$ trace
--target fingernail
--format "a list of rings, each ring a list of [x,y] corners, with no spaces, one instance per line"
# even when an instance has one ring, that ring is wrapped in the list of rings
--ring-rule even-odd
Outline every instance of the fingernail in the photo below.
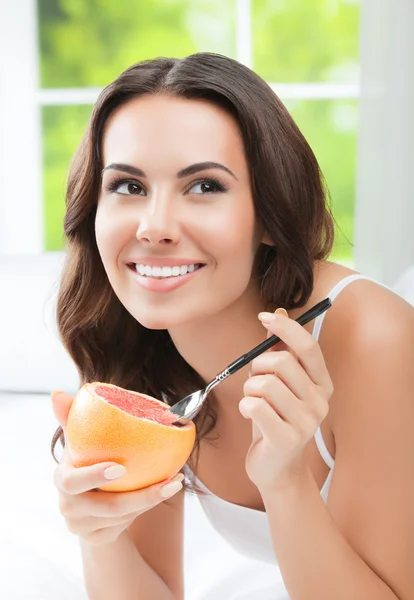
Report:
[[[175,481],[183,481],[184,479],[184,474],[180,473],[177,474],[172,476],[167,479],[165,485],[170,482]]]
[[[277,314],[283,316],[288,317],[288,315],[287,311],[283,308],[278,308],[274,313],[264,312],[259,313],[258,316],[259,320],[261,320],[263,324],[268,324],[272,322],[275,318]]]
[[[258,314],[258,316],[259,320],[263,323],[270,323],[274,318],[274,313],[262,312]]]
[[[110,479],[110,480],[118,478],[126,474],[126,470],[124,466],[120,465],[114,465],[112,466],[107,468],[104,472],[104,476],[106,479]]]
[[[164,485],[161,489],[161,496],[164,497],[168,497],[173,495],[182,489],[182,483],[176,480],[172,482]]]

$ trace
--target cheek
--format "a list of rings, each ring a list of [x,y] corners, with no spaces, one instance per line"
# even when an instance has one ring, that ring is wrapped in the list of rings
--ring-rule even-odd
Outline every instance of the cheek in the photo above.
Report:
[[[257,246],[256,239],[254,214],[250,211],[241,212],[234,211],[223,219],[213,235],[212,239],[215,240],[219,253],[223,258],[227,258],[232,261],[234,267],[238,269],[251,268],[252,263]]]
[[[217,302],[226,304],[233,301],[245,292],[251,281],[254,260],[258,245],[255,223],[255,217],[252,210],[245,209],[245,211],[233,210],[226,214],[222,213],[220,218],[212,228],[203,227],[203,246],[214,259],[214,293],[217,294],[217,289],[221,290],[216,297]]]
[[[104,206],[98,207],[95,220],[95,234],[97,246],[102,260],[104,264],[105,268],[110,268],[119,254],[123,243],[124,229],[120,226],[119,219],[114,218],[114,215],[109,212]]]
[[[121,286],[120,272],[117,261],[121,251],[122,245],[122,241],[115,221],[104,215],[104,211],[97,211],[95,222],[95,235],[98,250],[106,276],[111,287],[122,303],[123,301],[119,294]]]
[[[98,249],[102,260],[106,269],[108,258],[108,252],[111,245],[110,241],[112,237],[111,227],[110,226],[108,220],[103,217],[103,211],[98,209],[95,220],[95,236]]]

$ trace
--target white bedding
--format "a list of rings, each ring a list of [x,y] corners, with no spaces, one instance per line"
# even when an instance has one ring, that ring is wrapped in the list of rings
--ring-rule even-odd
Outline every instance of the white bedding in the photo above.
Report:
[[[53,484],[53,473],[55,465],[50,453],[50,440],[56,426],[48,395],[28,395],[0,393],[0,447],[1,467],[0,522],[0,600],[87,600],[82,579],[82,567],[77,537],[67,531],[63,519],[58,511],[57,492]],[[284,597],[277,594],[280,584],[278,572],[268,565],[249,560],[233,551],[210,526],[196,498],[188,496],[186,500],[185,544],[186,600],[242,600],[254,598],[264,600]]]

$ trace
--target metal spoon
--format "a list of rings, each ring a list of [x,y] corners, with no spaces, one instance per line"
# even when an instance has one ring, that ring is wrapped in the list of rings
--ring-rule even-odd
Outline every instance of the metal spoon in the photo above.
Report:
[[[210,391],[217,385],[253,360],[256,357],[272,347],[281,340],[275,334],[236,360],[209,382],[206,387],[191,394],[179,401],[168,410],[178,417],[174,424],[185,424],[196,416],[200,410],[205,399]],[[314,306],[296,319],[299,324],[303,326],[325,312],[331,305],[331,301],[329,297]]]

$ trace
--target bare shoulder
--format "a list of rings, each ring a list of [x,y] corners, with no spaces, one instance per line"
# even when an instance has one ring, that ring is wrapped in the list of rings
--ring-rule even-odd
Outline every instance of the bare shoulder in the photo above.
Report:
[[[330,309],[326,315],[320,338],[321,347],[324,347],[327,360],[332,355],[335,359],[339,357],[345,358],[365,354],[365,360],[374,362],[391,351],[395,354],[404,353],[404,349],[413,342],[414,328],[414,307],[390,289],[369,279],[359,279],[351,282],[336,296]],[[348,276],[359,273],[346,267],[332,263],[326,263],[319,269],[315,291],[318,297],[326,296],[335,285]],[[336,359],[333,366],[340,368]],[[396,346],[397,342],[403,346]]]
[[[374,411],[385,392],[378,396],[378,384],[394,398],[400,386],[413,384],[414,371],[410,365],[414,364],[414,307],[385,286],[367,279],[359,279],[352,282],[339,293],[326,315],[319,341],[335,389],[331,402],[329,422],[337,443],[340,432],[347,423],[344,414],[350,415],[355,414],[364,409]],[[318,295],[328,294],[330,289],[343,278],[356,272],[330,262],[320,279]],[[411,396],[400,392],[400,403],[407,401],[412,405]]]
[[[414,470],[414,368],[414,308],[390,290],[372,281],[356,279],[341,291],[326,314],[319,341],[334,387],[328,418],[335,440],[335,467],[328,500],[328,507],[336,523],[357,552],[401,598],[408,598],[414,586],[412,533],[414,524],[414,479],[407,475]],[[320,293],[327,280],[327,273],[334,278],[338,271],[329,267],[320,281]]]

